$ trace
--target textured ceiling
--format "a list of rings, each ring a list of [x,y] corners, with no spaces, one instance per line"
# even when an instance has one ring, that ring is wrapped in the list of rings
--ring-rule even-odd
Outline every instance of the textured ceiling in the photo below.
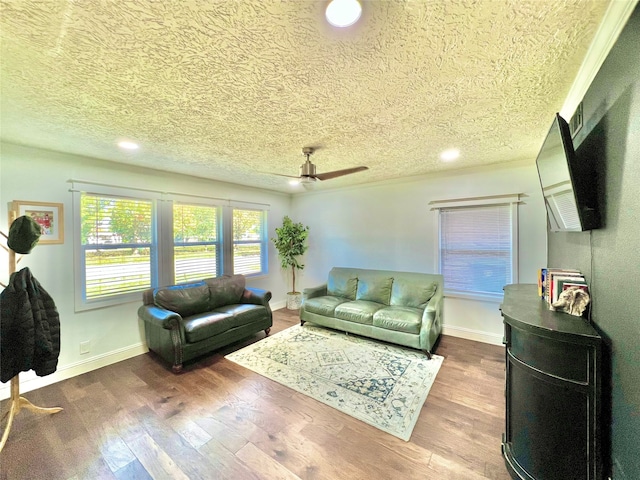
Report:
[[[305,191],[288,185],[287,179],[263,171],[297,176],[304,146],[320,147],[312,158],[319,173],[362,165],[370,167],[368,171],[318,183],[317,188],[330,188],[425,174],[437,171],[527,159],[534,160],[556,111],[560,110],[609,2],[601,0],[428,0],[364,1],[361,21],[346,30],[329,26],[323,18],[327,1],[227,0],[153,1],[121,0],[2,0],[0,16],[1,38],[1,137],[5,141],[286,192]],[[463,152],[459,160],[448,163],[439,161],[439,152],[452,146]],[[116,141],[127,138],[141,143],[136,152],[119,151]]]

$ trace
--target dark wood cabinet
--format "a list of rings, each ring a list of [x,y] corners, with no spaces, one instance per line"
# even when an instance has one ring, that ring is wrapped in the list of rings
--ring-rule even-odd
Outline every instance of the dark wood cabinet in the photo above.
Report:
[[[514,479],[539,480],[602,479],[602,473],[600,412],[601,408],[601,373],[602,339],[587,319],[549,310],[547,303],[537,295],[537,285],[507,285],[501,310],[505,325],[506,367],[506,424],[502,448],[508,470]]]

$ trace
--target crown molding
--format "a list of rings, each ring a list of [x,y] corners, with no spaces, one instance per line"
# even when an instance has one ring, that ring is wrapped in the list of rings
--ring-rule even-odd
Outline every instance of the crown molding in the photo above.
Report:
[[[560,112],[561,116],[566,119],[571,118],[582,100],[592,82],[627,22],[639,0],[612,0],[608,7],[574,81]]]

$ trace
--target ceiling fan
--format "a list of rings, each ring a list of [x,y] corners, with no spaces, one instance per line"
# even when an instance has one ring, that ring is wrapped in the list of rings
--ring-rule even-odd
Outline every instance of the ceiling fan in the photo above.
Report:
[[[316,173],[316,166],[310,160],[310,156],[314,153],[315,149],[312,147],[304,147],[302,150],[303,155],[306,157],[306,161],[300,166],[300,174],[298,177],[276,174],[285,177],[298,179],[301,184],[309,184],[314,182],[317,180],[327,180],[350,174],[368,170],[368,167],[362,166],[322,173]]]

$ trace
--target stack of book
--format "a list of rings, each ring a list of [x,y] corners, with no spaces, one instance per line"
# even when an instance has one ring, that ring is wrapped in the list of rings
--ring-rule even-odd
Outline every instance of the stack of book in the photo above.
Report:
[[[541,268],[538,272],[538,294],[550,305],[557,301],[560,294],[565,290],[572,287],[578,287],[588,292],[588,285],[584,277],[579,270],[571,269],[549,268]]]

